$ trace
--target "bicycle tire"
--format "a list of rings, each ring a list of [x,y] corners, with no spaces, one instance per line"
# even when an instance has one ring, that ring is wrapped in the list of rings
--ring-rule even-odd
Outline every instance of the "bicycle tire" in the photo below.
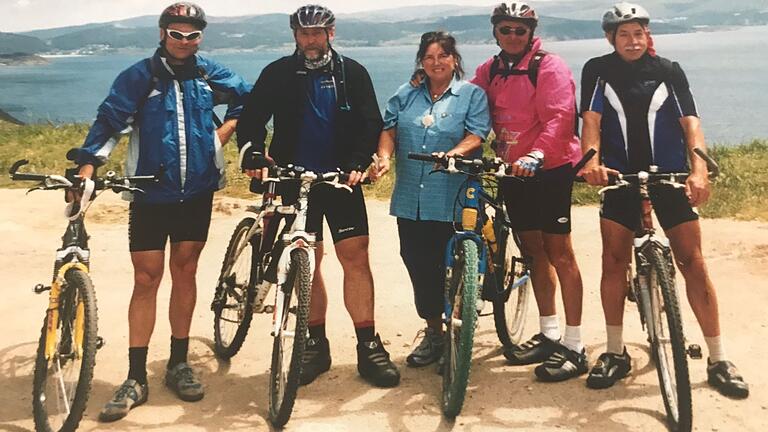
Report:
[[[285,291],[286,297],[283,305],[284,311],[280,334],[274,335],[270,373],[269,400],[269,420],[276,427],[281,427],[287,423],[291,415],[297,393],[301,371],[301,363],[308,334],[308,325],[311,288],[311,273],[310,269],[308,251],[304,249],[294,249],[291,253],[291,261],[286,281],[280,288]],[[291,314],[295,320],[293,341],[287,371],[285,369],[287,338],[285,331],[290,328]]]
[[[652,309],[657,315],[653,317],[654,335],[651,341],[652,353],[656,366],[660,387],[670,429],[677,432],[689,432],[692,427],[692,399],[686,349],[678,298],[674,283],[674,271],[670,257],[661,248],[653,247],[649,258],[651,269],[650,285]],[[674,370],[670,370],[669,354],[671,354]],[[666,320],[667,328],[663,328]],[[659,303],[663,300],[663,306]]]
[[[246,235],[256,221],[249,217],[240,221],[236,227],[230,239],[223,261],[214,296],[214,301],[212,307],[214,314],[214,352],[220,359],[229,359],[238,353],[247,335],[253,315],[253,304],[256,288],[262,277],[258,252],[262,234],[260,230],[252,236],[249,245],[245,247],[239,255],[235,256]],[[229,278],[224,276],[231,267]]]
[[[65,273],[59,305],[59,317],[56,334],[59,337],[53,359],[49,361],[45,353],[48,317],[44,321],[35,361],[32,398],[34,422],[36,431],[50,432],[55,431],[67,432],[76,430],[87,406],[95,364],[98,337],[97,310],[95,292],[90,278],[86,272],[73,267]],[[84,326],[80,359],[73,351],[73,336],[78,304],[83,304]],[[57,416],[51,412],[54,408],[49,399],[51,394],[56,394],[56,410],[66,410],[62,415]],[[61,380],[52,383],[57,367],[60,372]],[[62,405],[62,386],[67,402]],[[69,372],[62,372],[62,358],[64,366]],[[68,383],[64,374],[72,378]]]
[[[499,248],[494,257],[494,263],[497,269],[503,269],[501,274],[497,275],[497,289],[501,287],[501,293],[494,298],[493,303],[494,324],[498,338],[504,347],[512,347],[520,342],[524,330],[531,289],[530,280],[512,290],[517,276],[517,270],[514,258],[523,257],[514,239],[510,234],[509,228],[500,223],[501,228],[497,230],[496,236]]]
[[[472,239],[465,239],[456,245],[454,266],[447,280],[448,284],[446,288],[446,302],[452,302],[454,313],[447,321],[447,329],[445,333],[445,361],[442,377],[442,405],[444,416],[454,419],[462,409],[468,383],[471,364],[474,332],[477,320],[478,256],[477,244]],[[460,327],[456,328],[456,318],[460,319]]]

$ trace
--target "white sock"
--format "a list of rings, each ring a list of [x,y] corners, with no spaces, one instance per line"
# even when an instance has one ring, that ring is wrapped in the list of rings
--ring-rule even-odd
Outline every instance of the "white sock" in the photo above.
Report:
[[[584,348],[581,338],[580,326],[573,326],[565,325],[565,335],[563,339],[562,344],[567,348],[580,354]]]
[[[615,325],[606,325],[607,343],[606,352],[620,355],[623,354],[624,349],[623,336],[623,325],[613,326]]]
[[[726,355],[724,347],[722,341],[722,336],[718,336],[714,337],[704,337],[709,353],[709,360],[713,363],[726,360]]]
[[[540,328],[540,332],[550,339],[554,341],[558,341],[561,337],[559,326],[559,321],[557,315],[553,315],[549,316],[539,316]]]

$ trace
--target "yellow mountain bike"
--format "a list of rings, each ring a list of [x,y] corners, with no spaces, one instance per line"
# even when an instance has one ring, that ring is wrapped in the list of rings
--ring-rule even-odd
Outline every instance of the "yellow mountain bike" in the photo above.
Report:
[[[38,294],[49,292],[49,299],[35,361],[32,399],[35,427],[36,431],[75,431],[85,410],[93,376],[96,351],[103,345],[103,341],[97,334],[97,307],[94,287],[89,275],[90,251],[84,221],[85,212],[96,192],[106,190],[134,192],[142,191],[134,186],[134,182],[141,180],[154,180],[155,176],[119,177],[111,170],[104,177],[83,181],[76,177],[76,170],[68,170],[64,176],[16,172],[20,167],[27,164],[28,160],[18,160],[9,171],[12,181],[35,181],[40,183],[28,191],[43,190],[66,190],[82,195],[84,199],[69,205],[66,212],[69,222],[62,238],[63,242],[61,248],[57,249],[51,285],[37,284],[33,291]]]

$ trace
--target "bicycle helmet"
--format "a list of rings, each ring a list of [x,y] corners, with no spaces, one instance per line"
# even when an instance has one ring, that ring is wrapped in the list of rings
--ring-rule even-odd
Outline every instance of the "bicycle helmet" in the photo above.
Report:
[[[335,26],[335,16],[331,10],[321,5],[306,5],[297,9],[290,17],[290,28],[295,31],[299,28],[320,28],[327,29]]]
[[[525,2],[511,2],[508,7],[506,3],[502,3],[494,8],[491,18],[491,23],[495,25],[504,20],[516,20],[526,22],[531,28],[535,28],[538,21],[538,17],[534,9]]]
[[[650,20],[649,13],[641,6],[626,2],[620,2],[615,5],[604,13],[602,19],[602,29],[606,32],[615,31],[617,27],[621,24],[629,22],[637,22],[645,26],[649,24]]]
[[[205,13],[202,8],[195,4],[190,2],[177,2],[167,7],[160,16],[159,21],[159,28],[167,28],[170,23],[188,23],[193,25],[202,30],[207,26],[207,22]]]

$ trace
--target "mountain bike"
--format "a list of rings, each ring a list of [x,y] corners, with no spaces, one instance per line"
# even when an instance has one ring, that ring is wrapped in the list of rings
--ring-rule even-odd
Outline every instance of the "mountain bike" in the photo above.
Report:
[[[502,177],[523,181],[537,181],[536,177],[532,179],[505,175],[509,166],[499,158],[479,158],[447,157],[436,154],[409,153],[409,159],[435,163],[439,167],[432,171],[466,175],[465,185],[459,190],[456,202],[461,208],[460,227],[446,246],[445,311],[446,337],[443,370],[442,408],[444,415],[452,419],[459,414],[463,406],[470,370],[474,333],[484,300],[492,301],[495,326],[500,340],[506,345],[519,342],[523,329],[531,290],[530,273],[530,260],[520,254],[520,241],[512,231],[501,197],[494,198],[484,190],[483,180],[492,187]],[[596,153],[590,150],[573,169],[574,174]]]
[[[636,174],[621,174],[611,180],[610,185],[601,189],[599,193],[624,188],[634,188],[639,190],[642,227],[635,234],[633,245],[634,270],[631,264],[627,271],[629,300],[636,303],[642,325],[648,335],[652,359],[656,367],[668,424],[673,431],[690,431],[692,427],[692,399],[687,357],[702,359],[701,349],[696,343],[686,347],[678,296],[675,284],[675,272],[669,240],[655,231],[652,217],[653,207],[649,192],[649,187],[662,185],[666,187],[684,188],[688,173],[657,173],[657,166],[650,166],[649,172],[641,171]],[[719,170],[717,164],[699,148],[693,151],[706,161],[710,177],[716,177]]]
[[[96,351],[105,343],[98,335],[96,294],[89,273],[90,253],[84,219],[91,201],[90,196],[96,197],[95,192],[109,189],[118,192],[143,192],[134,185],[141,181],[156,181],[156,176],[119,177],[111,170],[104,177],[82,180],[76,176],[77,170],[68,170],[64,176],[17,172],[19,168],[28,163],[27,159],[13,163],[9,171],[11,179],[17,181],[35,181],[40,183],[28,191],[43,190],[65,190],[83,195],[84,199],[69,205],[67,209],[68,225],[62,238],[63,242],[61,248],[57,249],[51,285],[38,284],[33,289],[36,294],[49,293],[48,305],[38,345],[34,370],[32,400],[35,429],[39,431],[75,431],[87,406],[95,362]]]
[[[435,154],[409,153],[408,158],[433,163],[440,167],[432,171],[467,175],[467,180],[456,196],[456,204],[461,207],[460,227],[447,243],[445,259],[446,271],[445,282],[444,313],[446,346],[442,374],[442,408],[445,415],[451,418],[456,417],[461,411],[469,378],[474,333],[484,300],[493,301],[496,328],[502,342],[518,339],[523,328],[530,291],[530,277],[529,262],[517,254],[518,240],[510,234],[509,221],[504,210],[503,202],[486,192],[482,183],[485,178],[492,184],[497,179],[505,176],[506,164],[499,159],[470,159],[459,157],[441,157]]]
[[[272,336],[274,337],[269,382],[269,419],[274,426],[281,427],[289,420],[296,398],[301,370],[301,360],[308,335],[308,319],[312,277],[315,266],[314,254],[316,235],[305,231],[308,197],[311,188],[321,184],[351,190],[345,183],[349,174],[339,171],[318,174],[293,165],[281,167],[262,157],[263,166],[269,167],[269,176],[262,181],[266,184],[261,206],[248,206],[247,211],[253,215],[245,217],[236,227],[226,252],[213,303],[216,350],[220,355],[235,354],[243,343],[253,311],[270,311],[273,315]],[[279,205],[275,203],[279,188],[298,187],[298,198],[296,203]],[[265,298],[276,285],[273,305],[264,305]],[[286,221],[277,240],[281,218]]]

